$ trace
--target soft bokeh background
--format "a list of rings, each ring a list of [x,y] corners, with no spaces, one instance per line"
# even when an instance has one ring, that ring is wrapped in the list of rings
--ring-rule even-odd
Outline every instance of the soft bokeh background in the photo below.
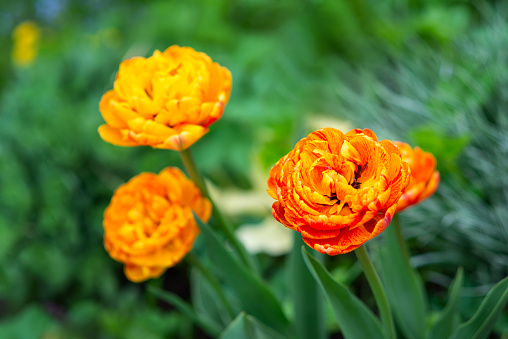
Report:
[[[414,260],[435,297],[430,304],[442,307],[444,292],[459,265],[466,271],[465,313],[498,281],[508,272],[508,6],[500,1],[408,0],[257,0],[127,1],[27,0],[0,2],[0,331],[2,338],[131,338],[204,337],[185,317],[146,294],[144,284],[132,284],[123,277],[122,266],[109,258],[102,245],[102,213],[116,187],[141,171],[157,172],[168,165],[182,165],[176,152],[139,148],[120,148],[103,142],[95,130],[103,122],[97,107],[102,94],[111,87],[120,61],[131,56],[145,56],[174,44],[189,46],[204,52],[233,72],[233,94],[223,117],[192,150],[201,169],[219,194],[220,202],[238,225],[250,225],[247,238],[255,239],[255,225],[266,233],[250,248],[269,252],[259,254],[268,281],[284,296],[284,251],[288,242],[270,242],[270,202],[264,187],[269,167],[292,148],[296,140],[319,127],[370,128],[383,138],[403,140],[435,154],[443,181],[434,197],[401,215]],[[187,264],[170,270],[156,283],[190,300]],[[327,260],[337,278],[352,284],[357,278],[354,257],[347,255]],[[499,332],[508,325],[506,313],[496,327]]]

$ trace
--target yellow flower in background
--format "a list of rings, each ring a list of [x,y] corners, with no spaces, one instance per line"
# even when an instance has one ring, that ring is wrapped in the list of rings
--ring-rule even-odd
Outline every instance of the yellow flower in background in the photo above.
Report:
[[[116,190],[109,205],[105,210],[103,225],[105,231],[104,238],[104,244],[107,251],[112,258],[124,264],[124,272],[128,279],[134,282],[139,282],[152,278],[157,278],[168,268],[177,264],[191,249],[199,231],[193,216],[192,210],[206,223],[211,216],[211,204],[208,199],[202,197],[198,188],[178,168],[168,167],[158,174],[150,173],[142,173],[136,176]]]
[[[36,23],[31,21],[24,21],[15,28],[12,35],[13,41],[12,59],[14,64],[21,67],[25,67],[30,65],[36,57],[38,50],[38,43],[40,36],[40,29]]]
[[[99,127],[99,134],[106,141],[119,146],[134,146],[147,145],[157,148],[179,150],[186,149],[208,132],[208,127],[222,116],[223,110],[229,99],[232,82],[231,74],[227,69],[214,62],[205,54],[188,47],[171,46],[163,52],[156,50],[150,58],[136,57],[122,62],[116,77],[113,89],[105,93],[100,102],[100,111],[106,123]]]

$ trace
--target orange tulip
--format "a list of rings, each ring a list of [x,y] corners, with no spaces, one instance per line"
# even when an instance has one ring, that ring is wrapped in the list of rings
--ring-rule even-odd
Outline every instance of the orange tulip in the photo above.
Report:
[[[163,52],[156,50],[150,58],[136,57],[122,62],[116,77],[113,90],[106,92],[102,98],[99,107],[106,124],[99,127],[99,134],[106,141],[119,146],[134,146],[147,145],[157,148],[179,150],[186,149],[208,132],[208,127],[222,116],[223,110],[229,99],[232,82],[230,71],[214,62],[205,54],[188,47],[171,46]]]
[[[407,162],[411,170],[411,179],[408,187],[404,190],[402,195],[398,202],[396,213],[400,212],[407,208],[420,202],[432,195],[435,191],[440,181],[440,175],[438,171],[436,171],[436,158],[430,153],[422,151],[419,147],[415,147],[414,150],[407,143],[396,141],[393,143],[400,149],[403,161]]]
[[[105,209],[103,225],[105,230],[104,245],[110,256],[114,259],[125,264],[124,271],[128,279],[134,282],[139,282],[152,278],[157,278],[168,268],[178,263],[191,249],[199,231],[192,214],[192,210],[205,222],[210,218],[211,210],[211,205],[208,199],[202,197],[197,187],[177,168],[168,167],[158,174],[150,173],[142,173],[117,189],[113,196],[110,205]]]
[[[323,254],[334,255],[350,252],[383,231],[390,222],[395,212],[397,202],[408,183],[410,176],[408,164],[402,161],[399,149],[388,140],[378,141],[376,135],[369,129],[354,129],[344,135],[341,131],[331,128],[325,128],[312,133],[297,143],[294,149],[281,159],[277,163],[271,170],[268,182],[268,192],[276,201],[272,206],[272,213],[276,220],[289,228],[300,232],[306,244]]]

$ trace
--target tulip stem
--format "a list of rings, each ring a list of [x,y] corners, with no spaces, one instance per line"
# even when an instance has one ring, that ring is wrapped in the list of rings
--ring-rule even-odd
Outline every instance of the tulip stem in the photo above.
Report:
[[[198,256],[191,252],[189,252],[185,258],[188,262],[199,270],[207,281],[209,282],[211,286],[217,294],[217,295],[224,305],[231,319],[235,316],[233,309],[225,294],[223,289],[218,281],[207,267],[201,260]]]
[[[204,181],[196,166],[193,158],[191,153],[189,149],[181,150],[180,153],[181,159],[188,174],[194,182],[201,192],[204,197],[210,199],[209,194]]]
[[[396,236],[398,244],[404,258],[405,262],[409,263],[410,261],[410,257],[408,247],[402,232],[402,229],[400,221],[398,214],[395,214],[393,218],[393,226]]]
[[[396,338],[395,329],[391,312],[383,286],[377,273],[374,268],[366,250],[365,245],[362,245],[355,250],[355,253],[362,267],[368,282],[370,286],[377,304],[382,322],[384,326],[387,336],[387,338],[394,339]]]
[[[208,198],[212,204],[213,208],[213,215],[217,225],[228,239],[236,252],[241,259],[252,271],[257,272],[256,266],[251,256],[247,252],[245,248],[235,236],[231,226],[227,221],[215,203],[214,203],[209,194],[202,176],[198,170],[189,149],[180,150],[180,155],[185,168],[188,174],[198,187],[204,197]]]

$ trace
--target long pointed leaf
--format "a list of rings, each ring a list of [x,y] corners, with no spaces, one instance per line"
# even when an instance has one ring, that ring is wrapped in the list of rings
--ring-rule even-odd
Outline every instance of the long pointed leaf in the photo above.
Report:
[[[458,313],[458,308],[463,281],[463,270],[461,266],[457,272],[456,276],[450,287],[448,303],[438,316],[436,321],[428,337],[430,339],[449,338],[457,326],[459,314]]]
[[[291,255],[289,257],[289,271],[291,291],[295,314],[294,319],[297,337],[302,339],[307,338],[323,339],[326,337],[323,304],[323,297],[315,280],[306,265],[302,255],[301,247],[303,243],[301,235],[295,232],[294,244]]]
[[[220,336],[220,339],[235,339],[240,338],[251,339],[255,339],[255,334],[249,323],[246,323],[245,312],[241,312],[227,327],[224,331]]]
[[[283,311],[281,306],[269,288],[251,272],[246,269],[244,265],[239,263],[237,259],[232,256],[232,254],[225,249],[224,245],[218,238],[210,227],[195,216],[195,218],[201,230],[208,248],[208,251],[217,272],[228,286],[232,289],[247,313],[251,314],[267,325],[275,329],[281,333],[286,333],[289,323]]]
[[[214,288],[211,287],[209,281],[203,277],[202,273],[196,269],[192,269],[190,278],[192,303],[197,314],[202,314],[220,324],[225,325],[229,324],[232,320],[233,313],[230,314],[225,308],[223,303],[217,295]]]
[[[394,225],[390,225],[383,233],[384,242],[378,248],[382,276],[389,302],[392,308],[398,325],[404,334],[406,338],[420,339],[425,337],[426,325],[426,310],[425,297],[422,280],[415,270],[411,266],[406,255],[403,252],[398,243],[396,232]]]
[[[156,287],[152,286],[148,286],[148,291],[163,300],[171,304],[192,321],[199,327],[209,334],[214,337],[218,336],[221,332],[221,327],[215,323],[215,322],[208,318],[196,313],[192,307],[179,297],[171,292],[165,291]]]
[[[494,286],[488,293],[482,302],[479,308],[470,320],[460,325],[453,334],[451,338],[455,339],[468,338],[477,339],[486,338],[494,325],[498,317],[501,313],[508,300],[508,277],[507,277]]]
[[[268,328],[254,318],[248,315],[243,312],[241,312],[228,326],[220,336],[220,339],[236,339],[240,338],[245,339],[282,339],[285,338],[272,330],[273,329]]]
[[[327,297],[334,311],[338,323],[345,338],[350,339],[382,338],[384,332],[383,331],[378,320],[362,301],[355,296],[343,285],[335,281],[329,273],[314,257],[309,254],[302,245],[302,254],[307,266]]]

